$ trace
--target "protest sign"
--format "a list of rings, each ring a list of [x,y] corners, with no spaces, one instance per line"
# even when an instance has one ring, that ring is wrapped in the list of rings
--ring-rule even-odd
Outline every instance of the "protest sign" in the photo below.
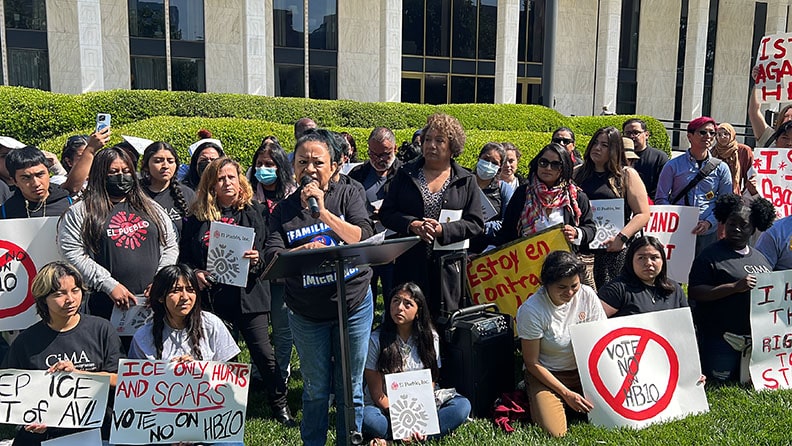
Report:
[[[751,291],[751,306],[750,313],[751,323],[752,353],[749,367],[752,382],[756,390],[771,389],[792,389],[792,368],[789,363],[792,358],[792,304],[792,270],[773,272],[756,274],[757,284]]]
[[[31,284],[38,270],[47,263],[61,258],[56,247],[57,217],[0,220],[0,331],[21,330],[29,327],[39,320],[35,308],[35,300],[31,291]]]
[[[522,238],[487,252],[469,261],[467,269],[467,282],[473,300],[475,304],[496,303],[500,311],[515,317],[518,307],[533,294],[540,286],[539,278],[543,261],[549,252],[557,250],[570,251],[569,245],[560,226],[555,226],[526,238]]]
[[[234,225],[213,221],[210,226],[210,232],[211,236],[209,241],[207,259],[207,270],[214,275],[217,282],[240,287],[245,287],[247,283],[250,259],[243,257],[244,252],[252,249],[255,232],[254,228]]]
[[[82,431],[72,434],[41,442],[41,446],[102,446],[101,433],[101,429],[92,429],[90,430]]]
[[[590,203],[596,230],[594,238],[589,244],[589,249],[598,249],[605,248],[602,243],[616,236],[624,225],[624,198],[614,199],[591,200]]]
[[[650,210],[651,214],[650,219],[644,229],[644,235],[656,237],[666,247],[667,273],[669,278],[680,283],[687,283],[689,274],[695,254],[696,237],[692,232],[698,221],[699,210],[695,207],[667,205],[651,205]]]
[[[80,428],[101,427],[105,413],[110,386],[110,377],[106,375],[91,374],[74,372],[62,372],[48,373],[43,370],[26,370],[6,369],[0,371],[0,423],[21,425],[34,424],[43,424],[51,427]]]
[[[607,427],[631,426],[636,428],[709,410],[703,385],[698,384],[701,372],[691,313],[688,307],[616,318],[572,326],[570,330],[577,364],[585,396],[595,405],[589,415],[592,424]]]
[[[439,251],[449,251],[467,249],[469,246],[469,239],[445,245],[441,245],[436,238],[433,245],[433,249]],[[438,219],[439,223],[448,223],[458,221],[462,218],[462,210],[441,209]]]
[[[250,376],[250,366],[246,364],[227,363],[204,361],[176,362],[145,360],[121,360],[119,364],[118,379],[112,416],[110,442],[116,444],[141,444],[191,442],[243,442],[246,407]]]
[[[124,310],[114,305],[111,315],[110,321],[119,336],[133,336],[139,327],[144,325],[151,312],[151,308],[147,304],[147,298],[144,296],[136,296],[137,304],[131,305],[128,309]]]
[[[757,187],[759,195],[770,201],[776,209],[777,216],[781,218],[792,215],[792,160],[792,149],[778,148],[755,148],[754,153],[754,169],[756,173]]]
[[[413,433],[420,433],[426,435],[438,434],[440,431],[430,369],[411,371],[385,375],[385,383],[389,404],[389,411],[393,438],[397,440],[409,438]]]
[[[792,65],[790,61],[792,54],[792,33],[785,33],[765,36],[761,39],[757,54],[756,65],[755,88],[760,90],[759,98],[761,102],[785,102],[792,101],[792,91],[790,87],[792,83]]]

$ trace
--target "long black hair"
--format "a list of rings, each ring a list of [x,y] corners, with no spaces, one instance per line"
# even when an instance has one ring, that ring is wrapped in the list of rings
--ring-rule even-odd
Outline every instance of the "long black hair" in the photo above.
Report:
[[[570,153],[562,146],[553,142],[543,147],[537,155],[530,161],[528,178],[531,179],[535,178],[538,172],[538,163],[544,154],[548,152],[554,153],[559,156],[562,166],[561,174],[558,181],[560,185],[572,181],[574,165]]]
[[[142,176],[141,183],[147,187],[151,185],[151,173],[148,164],[154,154],[162,150],[166,150],[174,157],[177,171],[180,165],[180,161],[176,150],[169,144],[165,142],[154,142],[147,147],[144,151],[140,171]],[[175,171],[174,176],[169,182],[168,188],[177,210],[182,218],[185,218],[189,212],[188,205],[185,199],[179,183],[175,176]]]
[[[412,327],[412,335],[416,340],[419,356],[425,368],[430,368],[433,380],[438,380],[439,370],[436,357],[438,352],[435,351],[434,340],[435,330],[431,321],[426,299],[419,286],[412,282],[408,282],[396,287],[391,291],[385,307],[386,316],[380,328],[380,350],[377,365],[378,371],[384,374],[402,372],[404,361],[397,339],[398,335],[397,327],[390,314],[391,301],[400,293],[406,293],[413,299],[418,307]]]
[[[184,279],[193,289],[196,295],[193,307],[185,319],[186,329],[190,344],[193,358],[197,360],[203,359],[200,347],[200,342],[203,337],[201,307],[200,303],[201,299],[198,281],[193,269],[183,263],[164,267],[153,278],[149,295],[149,301],[152,311],[153,328],[152,332],[156,353],[156,359],[162,359],[163,347],[163,332],[167,317],[167,308],[165,304],[165,300],[170,292],[180,279]]]
[[[633,240],[626,251],[625,260],[623,267],[623,274],[626,279],[636,283],[642,283],[636,274],[633,267],[633,260],[635,255],[638,250],[646,246],[651,246],[660,253],[662,261],[662,265],[660,270],[654,280],[654,286],[659,290],[662,295],[670,295],[676,288],[675,284],[667,277],[667,261],[665,247],[658,239],[652,236],[642,236]]]
[[[280,201],[297,188],[292,164],[288,161],[288,156],[285,151],[274,136],[267,136],[262,141],[260,146],[253,155],[251,164],[252,168],[247,176],[255,195],[259,182],[255,175],[256,161],[260,155],[268,151],[271,158],[275,164],[277,178],[275,192],[275,202]]]

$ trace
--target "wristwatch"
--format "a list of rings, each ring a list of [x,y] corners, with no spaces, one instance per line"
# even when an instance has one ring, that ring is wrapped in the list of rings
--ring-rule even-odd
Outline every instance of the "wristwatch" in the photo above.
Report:
[[[621,232],[620,231],[617,235],[625,245],[628,243],[629,239],[629,237],[628,237]]]

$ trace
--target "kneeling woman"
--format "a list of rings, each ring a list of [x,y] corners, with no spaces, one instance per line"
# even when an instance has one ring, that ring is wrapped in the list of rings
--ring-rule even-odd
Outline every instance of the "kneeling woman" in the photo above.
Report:
[[[74,267],[64,262],[54,262],[46,265],[38,272],[31,285],[31,291],[35,299],[36,311],[42,320],[21,333],[13,343],[0,368],[11,368],[27,370],[39,370],[102,374],[110,376],[111,386],[115,387],[118,362],[122,355],[121,341],[108,320],[78,313],[85,288],[82,277]],[[37,445],[46,440],[74,433],[73,429],[50,428],[41,424],[29,424],[18,430],[14,441],[15,445]],[[109,419],[110,409],[108,408],[102,428],[102,439],[109,439]],[[66,359],[55,362],[52,358],[77,358],[76,363]]]
[[[153,280],[149,296],[149,301],[152,311],[152,317],[135,333],[129,352],[129,358],[152,359],[179,361],[200,360],[226,362],[235,357],[241,351],[221,319],[211,313],[202,311],[198,297],[199,285],[194,271],[188,265],[178,264],[165,267],[157,273]]]
[[[595,292],[588,286],[581,284],[581,278],[585,271],[585,265],[572,253],[561,251],[554,251],[548,255],[542,267],[540,278],[542,285],[533,296],[520,306],[516,317],[518,335],[521,340],[522,352],[526,370],[526,380],[532,419],[551,435],[558,437],[565,435],[567,428],[567,409],[581,414],[588,413],[593,407],[592,403],[584,398],[571,342],[570,327],[575,324],[603,320],[607,318]]]
[[[394,289],[389,298],[389,317],[385,317],[382,326],[371,334],[364,374],[366,385],[363,430],[364,435],[375,438],[371,444],[381,444],[383,439],[392,439],[389,414],[389,402],[385,387],[385,374],[425,369],[431,369],[433,381],[438,378],[440,364],[439,337],[432,324],[424,295],[416,284],[409,282]],[[464,396],[456,395],[437,409],[441,436],[448,434],[466,421],[471,409],[470,403]],[[415,433],[412,439],[423,440],[423,435]]]

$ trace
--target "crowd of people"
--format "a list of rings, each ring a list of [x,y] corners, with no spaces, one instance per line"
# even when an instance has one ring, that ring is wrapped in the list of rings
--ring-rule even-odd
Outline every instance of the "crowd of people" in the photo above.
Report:
[[[690,149],[674,159],[648,145],[649,130],[642,119],[628,119],[621,128],[598,128],[581,154],[572,129],[560,127],[529,163],[526,178],[517,174],[522,151],[510,142],[487,142],[470,170],[455,162],[465,148],[466,134],[456,117],[433,113],[408,147],[420,147],[420,151],[398,151],[393,130],[376,126],[368,138],[368,160],[343,175],[342,166],[358,157],[354,137],[321,129],[308,117],[296,122],[294,151],[286,150],[275,135],[264,138],[246,168],[225,154],[222,142],[203,129],[184,163],[171,145],[161,140],[139,148],[128,142],[105,148],[111,129],[68,138],[61,159],[8,137],[0,138],[0,218],[59,217],[57,241],[63,260],[43,267],[31,285],[41,321],[21,334],[6,353],[1,367],[73,371],[115,375],[119,357],[182,361],[203,360],[232,361],[240,351],[235,339],[241,334],[266,392],[273,419],[286,426],[297,426],[286,400],[293,345],[297,350],[303,382],[301,436],[306,445],[326,444],[332,394],[337,396],[336,439],[345,444],[350,432],[362,432],[375,446],[392,441],[384,374],[429,368],[436,388],[441,435],[450,433],[470,416],[471,402],[438,382],[443,347],[436,327],[441,318],[471,303],[465,297],[465,267],[467,257],[556,226],[562,230],[571,250],[551,252],[543,261],[540,289],[519,308],[516,319],[532,419],[554,437],[566,434],[568,417],[583,417],[593,406],[583,395],[568,329],[573,324],[692,305],[704,373],[710,380],[739,380],[740,354],[723,339],[725,334],[750,335],[747,295],[756,283],[755,272],[792,267],[792,227],[787,218],[776,222],[774,206],[758,196],[751,148],[737,143],[734,127],[705,116],[692,120],[686,128]],[[417,236],[420,241],[391,264],[348,268],[343,278],[322,274],[263,280],[264,267],[281,253],[357,243],[387,229],[395,237]],[[688,295],[667,275],[666,248],[656,239],[642,234],[652,203],[698,207],[696,255],[690,275]],[[206,263],[212,221],[254,229],[253,248],[243,253],[250,267],[243,287],[220,283]],[[355,426],[346,426],[343,376],[337,310],[336,280],[345,280],[349,355]],[[132,337],[118,337],[108,322],[114,307],[126,309],[146,298],[153,315]],[[625,219],[616,235],[598,241],[591,200],[622,199]],[[772,128],[752,114],[753,131],[779,147],[792,147],[792,111]],[[19,427],[18,444],[32,444],[64,434],[61,430],[33,424]],[[374,310],[379,288],[386,308],[381,321],[375,321]],[[54,363],[46,358],[56,350],[64,358]],[[69,351],[91,351],[85,360]]]

